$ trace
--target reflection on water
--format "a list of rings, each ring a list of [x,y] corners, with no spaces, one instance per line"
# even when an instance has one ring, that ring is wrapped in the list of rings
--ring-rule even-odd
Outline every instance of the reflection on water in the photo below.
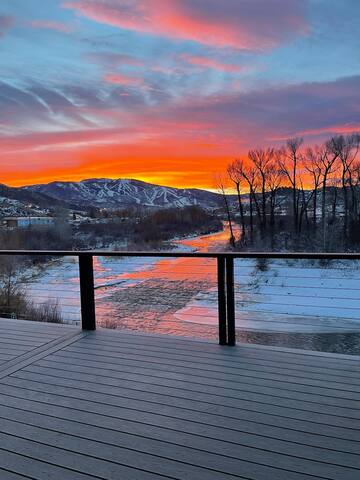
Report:
[[[188,239],[184,239],[177,242],[179,246],[189,247],[193,250],[203,252],[220,251],[224,251],[228,246],[230,236],[230,232],[228,227],[225,223],[224,229],[220,232],[215,233],[203,236],[200,236]],[[234,227],[234,232],[238,237],[238,230]],[[182,248],[182,252],[186,249]]]
[[[254,261],[238,261],[235,269],[236,291],[236,313],[237,337],[240,342],[265,344],[326,351],[360,354],[360,296],[356,290],[360,280],[360,268],[346,271],[318,268],[308,265],[292,269],[289,275],[289,266],[275,263],[265,268]],[[94,264],[97,322],[101,326],[146,332],[170,334],[218,340],[218,328],[216,260],[208,258],[170,258],[94,257]],[[50,265],[27,282],[27,288],[31,296],[40,303],[49,298],[59,298],[64,319],[72,322],[80,320],[78,264],[74,258],[66,258]],[[180,240],[173,242],[179,251],[223,251],[228,247],[229,231],[226,224],[224,230],[213,234]],[[344,308],[350,308],[348,318],[339,318],[336,312],[338,301],[336,291],[342,291]],[[301,270],[304,281],[301,285],[295,274]],[[312,297],[307,292],[313,292],[311,281],[318,287]],[[359,304],[353,301],[352,297],[359,298]],[[333,291],[325,290],[330,284]],[[310,298],[307,304],[304,298]]]

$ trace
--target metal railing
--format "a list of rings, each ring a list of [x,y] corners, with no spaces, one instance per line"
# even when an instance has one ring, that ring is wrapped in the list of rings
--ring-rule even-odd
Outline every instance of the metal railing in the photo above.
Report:
[[[114,252],[104,251],[74,251],[0,250],[0,256],[20,256],[73,257],[78,258],[79,267],[81,324],[83,330],[96,330],[96,317],[93,257],[123,257],[162,258],[206,258],[215,259],[217,263],[218,326],[219,338],[219,345],[235,346],[236,340],[235,317],[234,259],[286,259],[333,260],[360,260],[360,253],[280,253],[250,252],[149,252],[119,251]]]

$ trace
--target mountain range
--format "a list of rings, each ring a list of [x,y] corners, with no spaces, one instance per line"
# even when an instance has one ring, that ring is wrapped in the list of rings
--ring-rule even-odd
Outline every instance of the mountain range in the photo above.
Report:
[[[222,201],[221,195],[200,189],[184,189],[162,186],[131,179],[117,179],[97,178],[84,180],[77,182],[54,182],[23,187],[10,187],[0,184],[0,215],[40,214],[47,209],[60,207],[72,209],[84,209],[92,206],[100,208],[115,209],[133,206],[155,207],[159,208],[170,207],[182,207],[192,205],[198,205],[204,208],[215,208],[220,206]]]

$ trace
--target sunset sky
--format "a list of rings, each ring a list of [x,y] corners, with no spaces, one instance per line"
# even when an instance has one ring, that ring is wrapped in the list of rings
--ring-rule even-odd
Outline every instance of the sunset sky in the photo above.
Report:
[[[360,0],[0,0],[0,183],[20,185],[60,180],[77,180],[96,177],[135,178],[165,185],[213,188],[215,174],[224,170],[228,162],[246,153],[249,146],[278,145],[291,136],[302,136],[310,143],[320,142],[334,133],[360,131]]]

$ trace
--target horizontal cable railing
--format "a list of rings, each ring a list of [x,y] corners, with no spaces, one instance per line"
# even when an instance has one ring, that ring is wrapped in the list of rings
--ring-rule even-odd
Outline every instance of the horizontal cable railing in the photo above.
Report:
[[[0,255],[42,256],[55,257],[71,256],[76,257],[84,256],[123,257],[134,257],[189,258],[226,258],[226,257],[250,259],[287,259],[340,260],[360,260],[360,253],[329,253],[293,252],[289,253],[279,252],[210,252],[149,251],[118,251],[96,250],[85,251],[71,250],[0,250]]]
[[[40,284],[31,277],[21,281],[21,286],[31,299],[31,303],[18,314],[10,303],[0,306],[0,316],[39,320],[55,322],[59,320],[70,323],[81,323],[84,330],[94,330],[97,324],[115,328],[110,326],[112,317],[117,318],[130,316],[129,311],[133,308],[124,301],[128,295],[136,293],[137,308],[133,314],[150,322],[148,310],[156,317],[156,311],[164,315],[169,312],[166,321],[169,331],[176,331],[174,326],[180,321],[204,323],[216,327],[220,345],[235,345],[238,324],[249,330],[256,329],[267,331],[271,323],[281,330],[288,323],[290,315],[300,332],[323,327],[325,319],[333,331],[347,331],[351,322],[360,321],[360,285],[358,276],[353,274],[358,268],[360,253],[300,253],[226,252],[96,251],[53,251],[1,250],[0,257],[9,256],[50,259],[64,257],[70,257],[77,275],[70,280],[59,279],[51,270],[46,273],[46,283]],[[190,299],[174,313],[169,307],[169,298],[177,296],[181,283],[186,281]],[[151,279],[152,296],[145,297],[143,292],[137,292],[135,288],[126,290],[124,285],[138,285]],[[145,267],[139,259],[148,259],[149,263]],[[192,282],[196,282],[201,286],[193,290]],[[108,292],[110,288],[118,289],[118,293]],[[181,259],[185,261],[180,265],[173,263]],[[336,321],[340,318],[344,320],[343,325]],[[116,310],[114,304],[112,298],[116,298]],[[61,304],[61,315],[59,308],[59,300]]]

